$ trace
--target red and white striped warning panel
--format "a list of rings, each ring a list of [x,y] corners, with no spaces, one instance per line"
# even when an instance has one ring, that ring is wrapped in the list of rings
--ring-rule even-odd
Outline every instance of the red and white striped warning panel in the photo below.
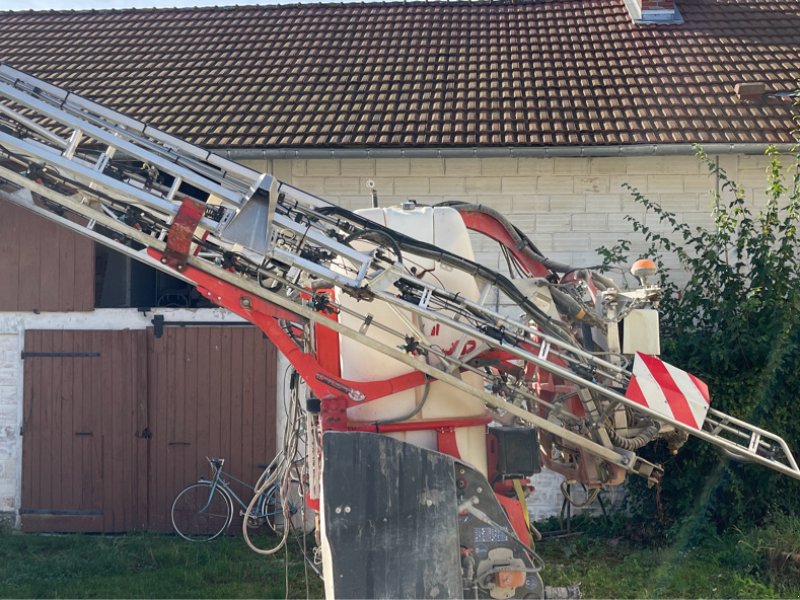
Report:
[[[707,386],[704,382],[694,376],[671,365],[653,356],[636,352],[631,380],[626,393],[627,398],[692,428],[701,429],[710,405],[710,399]]]

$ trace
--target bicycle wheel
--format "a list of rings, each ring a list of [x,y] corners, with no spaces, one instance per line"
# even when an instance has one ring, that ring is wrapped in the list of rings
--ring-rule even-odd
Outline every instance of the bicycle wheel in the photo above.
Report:
[[[266,526],[274,533],[282,537],[286,521],[283,514],[283,509],[280,497],[278,486],[272,485],[266,492],[262,493],[258,505],[258,513],[264,520]]]
[[[211,482],[198,482],[183,489],[176,497],[172,505],[171,514],[172,525],[177,534],[188,541],[199,542],[210,541],[222,534],[231,522],[233,514],[232,499],[219,487],[212,488]]]

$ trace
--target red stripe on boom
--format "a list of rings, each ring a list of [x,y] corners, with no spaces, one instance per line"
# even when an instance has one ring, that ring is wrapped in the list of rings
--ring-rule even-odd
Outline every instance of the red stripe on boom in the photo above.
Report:
[[[626,391],[626,397],[646,407],[650,407],[647,402],[635,376],[630,378],[630,382]]]
[[[690,373],[687,374],[691,380],[696,386],[702,395],[706,403],[710,405],[710,396],[707,385],[701,380],[696,377]]]
[[[697,429],[699,428],[689,405],[688,400],[680,390],[663,362],[652,356],[639,353],[638,355],[641,359],[659,385],[676,420]]]

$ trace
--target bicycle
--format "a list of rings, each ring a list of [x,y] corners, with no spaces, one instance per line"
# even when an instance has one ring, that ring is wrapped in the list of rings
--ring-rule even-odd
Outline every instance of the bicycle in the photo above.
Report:
[[[171,510],[171,520],[175,532],[184,539],[194,542],[208,542],[222,534],[231,524],[234,514],[234,500],[241,507],[240,516],[245,514],[248,504],[237,495],[223,476],[250,488],[249,484],[223,471],[224,458],[207,458],[212,470],[211,479],[201,478],[196,482],[185,487],[174,499]],[[293,503],[288,502],[289,520],[284,517],[278,485],[271,485],[261,493],[248,519],[247,527],[255,529],[266,525],[270,532],[282,536],[287,523],[298,510]]]

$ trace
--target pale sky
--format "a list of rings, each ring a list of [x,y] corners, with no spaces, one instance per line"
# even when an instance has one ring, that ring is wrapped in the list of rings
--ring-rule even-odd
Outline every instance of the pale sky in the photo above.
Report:
[[[264,0],[260,2],[255,0],[0,0],[0,10],[72,10],[136,8],[170,7],[207,6],[244,5],[253,4],[305,3],[317,2],[321,0]],[[343,0],[334,0],[338,2]]]

